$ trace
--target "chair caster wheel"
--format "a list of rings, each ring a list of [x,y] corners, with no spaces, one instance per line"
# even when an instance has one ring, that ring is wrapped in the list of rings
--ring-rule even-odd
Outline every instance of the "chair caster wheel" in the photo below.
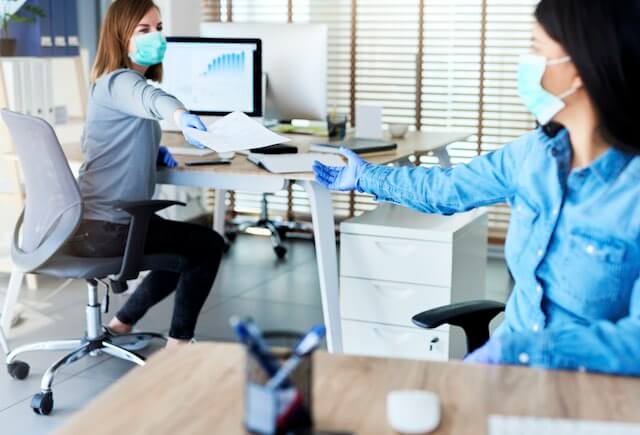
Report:
[[[283,259],[285,256],[287,252],[287,250],[285,247],[281,246],[276,246],[275,248],[274,246],[274,251],[277,256],[279,259]]]
[[[26,363],[22,361],[17,360],[7,365],[7,370],[10,376],[15,379],[21,380],[25,379],[28,375],[30,370],[30,366]]]
[[[226,239],[230,242],[234,242],[237,238],[237,232],[233,231],[232,231],[225,233]]]
[[[52,392],[45,393],[39,393],[33,396],[31,406],[34,412],[39,415],[48,415],[51,413],[54,404]]]

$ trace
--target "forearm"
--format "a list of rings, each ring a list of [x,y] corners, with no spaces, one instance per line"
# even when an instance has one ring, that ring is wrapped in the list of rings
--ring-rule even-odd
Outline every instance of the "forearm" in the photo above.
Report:
[[[455,168],[394,167],[374,165],[369,165],[358,180],[358,190],[375,196],[378,200],[395,203],[428,213],[451,214],[505,201],[510,194],[510,190],[504,174],[497,172],[491,159],[485,156],[477,159],[468,165],[461,165]]]
[[[636,320],[625,319],[617,323],[602,321],[590,326],[571,324],[546,330],[540,333],[513,333],[502,336],[502,362],[506,364],[520,364],[546,368],[581,370],[614,374],[640,376],[640,326]]]
[[[173,112],[173,120],[176,126],[181,126],[181,115],[187,111],[183,108],[179,108]]]

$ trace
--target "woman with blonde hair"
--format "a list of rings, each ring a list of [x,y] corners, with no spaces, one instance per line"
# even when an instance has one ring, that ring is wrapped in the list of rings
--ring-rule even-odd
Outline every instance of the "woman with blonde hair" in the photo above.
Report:
[[[120,201],[137,201],[151,199],[155,190],[157,165],[173,167],[177,164],[167,149],[160,146],[161,132],[159,120],[173,119],[182,129],[188,142],[196,146],[202,146],[188,134],[191,129],[207,130],[200,118],[188,112],[178,99],[149,84],[147,80],[162,81],[162,62],[166,47],[159,8],[150,0],[116,0],[110,6],[104,21],[92,77],[86,125],[82,140],[84,162],[80,170],[79,183],[84,202],[83,221],[68,246],[75,255],[89,257],[122,256],[125,247],[130,219],[127,213],[114,210],[114,204]],[[169,335],[168,346],[189,342],[193,338],[197,318],[210,292],[222,257],[224,242],[222,237],[210,229],[192,224],[167,220],[155,216],[150,223],[145,249],[146,254],[179,254],[187,260],[187,267],[182,273],[151,271],[108,325],[115,334],[131,332],[133,326],[148,310],[175,290],[175,305]]]

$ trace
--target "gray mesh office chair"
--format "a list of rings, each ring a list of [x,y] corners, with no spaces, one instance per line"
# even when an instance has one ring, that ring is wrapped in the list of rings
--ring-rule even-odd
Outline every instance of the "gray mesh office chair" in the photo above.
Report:
[[[43,375],[40,392],[34,396],[31,405],[36,414],[48,415],[53,408],[52,383],[57,370],[88,355],[101,352],[144,366],[144,357],[117,345],[125,338],[139,339],[166,338],[158,333],[137,333],[113,336],[102,324],[102,305],[98,298],[98,282],[106,285],[106,307],[110,288],[117,293],[126,290],[126,281],[135,278],[142,270],[164,270],[180,272],[186,263],[182,257],[174,255],[143,255],[149,220],[155,212],[180,203],[173,201],[154,201],[124,202],[113,206],[128,213],[132,216],[124,257],[106,258],[94,258],[74,257],[65,252],[64,243],[73,235],[82,219],[82,197],[52,127],[41,119],[3,110],[2,115],[11,135],[23,172],[26,195],[25,208],[16,225],[11,253],[13,262],[21,271],[61,278],[86,280],[88,288],[88,303],[86,307],[86,329],[84,337],[79,339],[35,343],[22,346],[8,353],[6,361],[9,374],[16,379],[24,379],[28,375],[29,365],[15,358],[21,353],[41,350],[72,351],[52,365]]]

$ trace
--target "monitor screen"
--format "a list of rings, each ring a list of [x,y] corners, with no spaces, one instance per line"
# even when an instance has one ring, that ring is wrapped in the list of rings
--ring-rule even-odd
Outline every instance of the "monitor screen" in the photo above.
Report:
[[[261,41],[256,39],[216,38],[195,38],[169,37],[166,54],[163,64],[164,74],[161,88],[178,98],[189,110],[197,114],[217,116],[240,110],[250,116],[262,116],[262,94]]]

